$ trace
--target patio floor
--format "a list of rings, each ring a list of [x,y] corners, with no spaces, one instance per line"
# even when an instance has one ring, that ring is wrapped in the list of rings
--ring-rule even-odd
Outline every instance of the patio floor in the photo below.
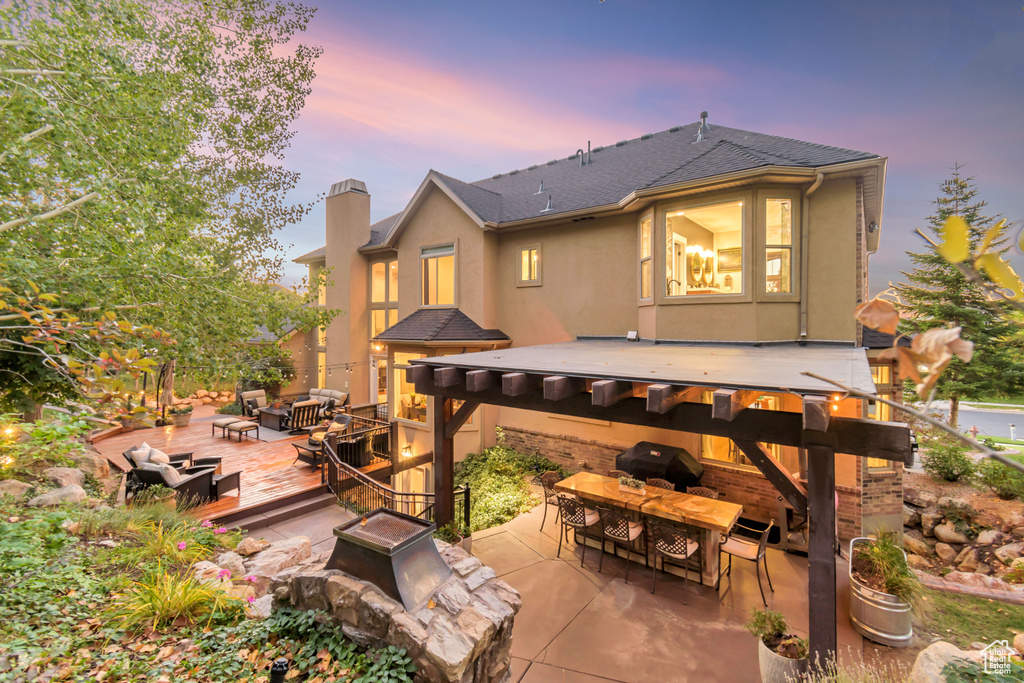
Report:
[[[731,578],[722,578],[721,597],[714,589],[688,582],[687,604],[683,604],[683,579],[659,572],[656,595],[651,594],[651,570],[631,562],[629,585],[624,582],[625,559],[605,554],[603,573],[598,573],[599,550],[587,547],[586,564],[580,568],[580,548],[571,543],[562,547],[561,559],[557,559],[558,531],[552,507],[542,533],[539,529],[543,510],[540,506],[508,523],[473,535],[472,552],[522,594],[523,606],[516,618],[513,636],[513,682],[536,683],[555,681],[578,683],[617,681],[625,683],[654,683],[698,681],[746,682],[759,680],[756,641],[744,627],[749,610],[762,604],[752,563],[736,561]],[[806,636],[808,625],[807,558],[769,549],[768,560],[775,591],[767,595],[770,607],[784,613],[793,632]],[[841,659],[860,659],[863,639],[849,626],[846,562],[838,558],[838,640]]]

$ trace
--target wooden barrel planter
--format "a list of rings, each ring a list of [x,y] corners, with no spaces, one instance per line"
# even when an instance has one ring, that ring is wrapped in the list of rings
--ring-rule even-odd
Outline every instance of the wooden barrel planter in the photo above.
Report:
[[[912,609],[910,603],[893,595],[873,589],[860,581],[854,574],[852,569],[856,546],[872,542],[871,538],[860,537],[850,540],[850,563],[849,574],[851,591],[850,608],[851,621],[855,630],[869,640],[892,647],[905,647],[909,645],[912,637]]]

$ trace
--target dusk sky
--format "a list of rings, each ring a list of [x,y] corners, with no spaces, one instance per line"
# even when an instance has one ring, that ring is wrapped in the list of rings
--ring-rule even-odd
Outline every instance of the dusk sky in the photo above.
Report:
[[[872,294],[881,290],[909,266],[904,251],[922,246],[912,229],[923,226],[942,181],[957,161],[973,177],[992,214],[1001,214],[1020,228],[1024,220],[1024,25],[1021,0],[977,2],[668,2],[613,0],[536,1],[507,2],[322,2],[304,41],[325,48],[285,165],[303,175],[290,199],[306,203],[327,192],[331,184],[352,176],[367,183],[374,222],[402,210],[430,168],[469,182],[571,154],[591,140],[594,147],[696,121],[703,109],[716,124],[875,153],[889,158],[881,249],[870,260]],[[323,199],[301,223],[284,230],[287,282],[292,285],[306,270],[290,260],[325,244]]]

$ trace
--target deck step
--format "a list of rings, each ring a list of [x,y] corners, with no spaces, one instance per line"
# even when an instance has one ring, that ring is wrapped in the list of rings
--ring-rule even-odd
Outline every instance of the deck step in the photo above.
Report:
[[[336,497],[324,486],[266,503],[257,507],[233,512],[216,519],[216,523],[225,526],[237,526],[250,531],[265,528],[272,525],[337,503]]]

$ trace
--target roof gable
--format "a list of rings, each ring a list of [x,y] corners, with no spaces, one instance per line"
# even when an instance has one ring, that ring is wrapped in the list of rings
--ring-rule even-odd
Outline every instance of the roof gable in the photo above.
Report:
[[[446,309],[422,309],[403,319],[384,332],[374,337],[374,341],[393,342],[484,342],[509,341],[509,337],[499,330],[487,330],[481,327],[457,308]]]

